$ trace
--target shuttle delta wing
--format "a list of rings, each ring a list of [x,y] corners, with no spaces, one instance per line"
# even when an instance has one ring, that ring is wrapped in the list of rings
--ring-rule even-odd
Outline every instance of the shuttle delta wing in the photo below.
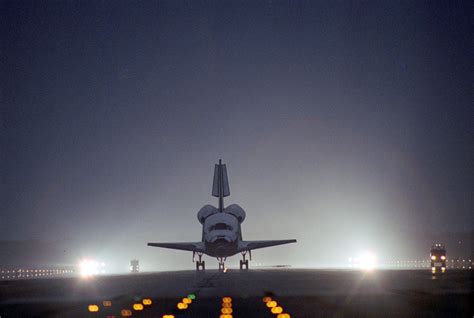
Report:
[[[172,249],[188,251],[199,252],[204,252],[204,246],[202,242],[183,242],[181,243],[149,243],[146,245],[151,246],[165,248]]]
[[[287,240],[273,240],[251,241],[243,241],[239,242],[239,252],[246,251],[263,248],[275,246],[292,243],[297,243],[296,239],[291,239]]]

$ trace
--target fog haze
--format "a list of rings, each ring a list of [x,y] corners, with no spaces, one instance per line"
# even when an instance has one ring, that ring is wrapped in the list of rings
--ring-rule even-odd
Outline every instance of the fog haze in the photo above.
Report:
[[[145,246],[147,242],[199,241],[202,233],[195,214],[205,204],[218,204],[211,194],[213,166],[220,158],[227,164],[231,193],[225,204],[238,203],[248,214],[243,226],[244,239],[275,239],[296,238],[299,243],[254,252],[254,263],[312,266],[344,263],[349,255],[371,249],[379,258],[414,257],[425,250],[415,243],[419,235],[431,238],[442,232],[471,232],[473,204],[472,54],[468,51],[473,6],[460,2],[421,3],[417,2],[221,2],[179,1],[129,2],[124,1],[70,2],[2,1],[1,6],[1,104],[1,203],[0,241],[32,239],[59,242],[70,261],[86,256],[102,259],[125,271],[131,258],[139,258],[145,269],[193,268],[190,253],[162,250]]]

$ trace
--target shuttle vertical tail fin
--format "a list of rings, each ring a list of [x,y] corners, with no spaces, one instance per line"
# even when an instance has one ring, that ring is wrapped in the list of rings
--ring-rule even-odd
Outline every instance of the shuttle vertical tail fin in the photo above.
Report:
[[[219,211],[222,212],[224,208],[224,202],[223,198],[230,195],[230,190],[229,186],[227,173],[226,169],[226,165],[222,163],[221,158],[218,164],[215,165],[214,176],[213,182],[212,195],[219,198]]]

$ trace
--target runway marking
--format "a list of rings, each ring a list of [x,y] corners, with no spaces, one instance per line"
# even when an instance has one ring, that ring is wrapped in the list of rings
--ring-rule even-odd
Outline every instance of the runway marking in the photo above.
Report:
[[[287,313],[285,313],[283,307],[280,305],[279,305],[277,301],[268,296],[266,296],[262,299],[268,309],[270,309],[271,313],[275,315],[276,315],[277,318],[291,318],[291,315]]]

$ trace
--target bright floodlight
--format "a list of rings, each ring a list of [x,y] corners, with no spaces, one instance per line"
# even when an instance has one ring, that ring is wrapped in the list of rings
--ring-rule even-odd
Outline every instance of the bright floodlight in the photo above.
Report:
[[[104,273],[103,267],[106,265],[104,263],[100,264],[99,262],[92,260],[84,259],[86,260],[82,260],[79,264],[80,274],[83,277],[87,277],[96,275],[100,273]]]
[[[361,269],[370,271],[374,269],[376,265],[376,255],[371,252],[366,252],[359,256],[359,265]]]

